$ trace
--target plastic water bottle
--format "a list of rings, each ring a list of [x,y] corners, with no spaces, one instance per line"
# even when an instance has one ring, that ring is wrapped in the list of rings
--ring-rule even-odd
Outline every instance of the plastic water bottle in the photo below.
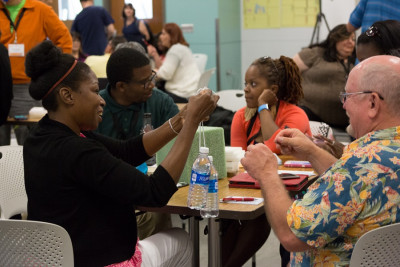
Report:
[[[151,131],[154,129],[152,125],[152,120],[151,113],[144,113],[143,122],[143,126],[141,132],[142,133],[146,133]],[[155,164],[156,164],[156,157],[154,154],[151,158],[146,161],[147,166],[151,166]]]
[[[191,175],[189,191],[188,196],[188,208],[195,209],[199,210],[206,205],[206,199],[208,191],[210,173],[211,165],[209,158],[208,159],[209,148],[205,147],[200,147],[199,155],[193,164]]]
[[[211,164],[211,168],[209,181],[209,185],[206,203],[205,207],[201,209],[200,213],[203,218],[213,218],[218,216],[219,214],[219,208],[218,187],[218,174],[213,163],[213,158],[214,157],[210,156],[209,157]]]

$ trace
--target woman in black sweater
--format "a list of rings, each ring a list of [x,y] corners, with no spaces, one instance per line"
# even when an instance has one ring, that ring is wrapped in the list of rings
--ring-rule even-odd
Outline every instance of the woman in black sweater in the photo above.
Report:
[[[29,90],[34,99],[41,100],[48,113],[30,134],[24,146],[25,183],[28,196],[28,219],[55,223],[65,228],[71,236],[76,266],[103,266],[128,261],[134,266],[140,266],[140,262],[133,255],[138,256],[136,223],[134,211],[134,206],[164,206],[176,190],[176,185],[183,169],[199,122],[203,120],[214,110],[218,97],[207,91],[192,98],[185,109],[155,130],[126,141],[115,140],[92,132],[100,122],[105,102],[98,94],[99,90],[97,78],[87,65],[74,59],[71,55],[63,54],[49,41],[44,41],[28,53],[26,61],[26,73],[32,80]],[[147,176],[136,170],[135,166],[143,162],[179,133],[169,154],[152,175]],[[188,245],[185,251],[173,256],[175,266],[191,262],[190,258],[178,258],[191,253],[191,245]],[[141,247],[144,263],[145,265],[145,248]],[[151,81],[145,81],[144,86],[150,87]]]

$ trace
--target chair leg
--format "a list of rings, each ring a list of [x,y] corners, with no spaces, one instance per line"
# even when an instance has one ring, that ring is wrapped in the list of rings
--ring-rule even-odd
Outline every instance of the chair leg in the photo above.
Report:
[[[256,267],[256,255],[255,253],[252,257],[252,267]]]

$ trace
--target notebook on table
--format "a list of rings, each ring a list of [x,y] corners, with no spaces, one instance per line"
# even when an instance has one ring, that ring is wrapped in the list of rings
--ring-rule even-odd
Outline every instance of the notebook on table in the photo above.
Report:
[[[250,188],[259,189],[260,187],[258,181],[253,178],[247,173],[240,173],[235,176],[229,179],[229,187],[234,188]],[[302,189],[307,184],[309,175],[305,175],[299,174],[298,177],[289,179],[282,179],[282,180],[285,185],[287,190],[290,191],[298,191]]]

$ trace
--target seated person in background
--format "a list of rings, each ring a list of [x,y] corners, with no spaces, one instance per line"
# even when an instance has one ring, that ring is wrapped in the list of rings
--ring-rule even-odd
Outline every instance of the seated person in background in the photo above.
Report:
[[[392,56],[374,56],[360,63],[350,73],[342,98],[354,132],[356,140],[346,147],[342,157],[338,160],[329,153],[313,144],[311,140],[297,129],[286,129],[280,132],[275,141],[283,153],[292,155],[299,159],[310,161],[314,169],[320,176],[308,189],[303,199],[293,201],[288,195],[282,182],[277,173],[277,164],[274,156],[268,147],[260,145],[250,146],[241,162],[249,174],[260,182],[265,202],[266,215],[275,234],[286,249],[292,251],[291,266],[348,266],[354,245],[363,234],[373,229],[400,221],[400,184],[398,176],[400,169],[399,155],[400,139],[400,59]]]
[[[84,53],[81,44],[81,39],[80,34],[76,32],[72,32],[71,34],[73,43],[72,48],[72,54],[76,60],[77,59],[79,61],[84,62],[88,55]]]
[[[246,151],[248,145],[255,143],[265,143],[274,153],[281,154],[274,142],[275,137],[283,128],[296,128],[311,136],[311,132],[308,118],[304,111],[300,108],[296,106],[303,96],[303,92],[299,70],[293,60],[282,55],[279,59],[275,60],[269,57],[262,57],[254,61],[246,71],[244,89],[247,106],[237,111],[233,118],[231,130],[231,146],[241,147]]]
[[[178,114],[155,130],[125,141],[118,140],[93,132],[101,121],[105,102],[100,95],[96,76],[85,63],[77,62],[71,55],[61,54],[60,50],[49,41],[44,41],[28,53],[26,61],[26,72],[32,80],[29,91],[33,98],[41,100],[48,113],[31,132],[24,145],[25,184],[28,198],[28,219],[54,223],[66,229],[72,239],[75,266],[142,266],[162,266],[191,266],[192,245],[188,234],[182,229],[172,229],[158,233],[138,243],[134,206],[164,206],[177,189],[176,185],[184,167],[198,124],[212,112],[219,97],[206,90],[190,99],[185,112]],[[176,141],[167,157],[149,177],[137,170],[134,166],[143,162],[177,135]]]
[[[307,114],[309,120],[325,122],[332,127],[340,128],[344,130],[348,123],[347,117],[337,96],[344,88],[348,74],[354,66],[355,58],[355,34],[347,32],[346,25],[342,24],[337,26],[329,32],[327,39],[321,43],[313,45],[300,51],[293,59],[298,66],[302,75],[302,84],[304,91],[304,98],[300,104]]]
[[[389,55],[391,50],[400,48],[400,22],[396,20],[386,20],[384,21],[379,21],[374,23],[368,30],[364,32],[358,37],[357,42],[356,51],[357,57],[360,62],[367,58],[377,55]]]
[[[164,60],[162,61],[155,47],[150,45],[148,47],[148,53],[154,59],[157,70],[158,68],[157,74],[159,78],[165,80],[165,91],[173,98],[176,103],[186,103],[188,98],[196,94],[198,84],[201,74],[193,57],[189,45],[186,41],[180,28],[176,23],[168,23],[164,25],[160,38],[162,46],[168,49]]]
[[[98,78],[106,78],[107,76],[106,71],[106,67],[108,60],[110,56],[115,50],[116,46],[121,43],[127,42],[127,40],[122,36],[117,36],[110,38],[110,39],[105,50],[105,51],[104,55],[92,55],[87,57],[85,61],[86,64],[88,65]]]
[[[246,72],[245,79],[245,95],[247,106],[237,111],[234,116],[231,129],[231,146],[242,147],[245,151],[249,145],[255,143],[263,143],[276,153],[280,153],[274,142],[275,137],[283,128],[296,128],[311,136],[309,121],[304,111],[296,105],[303,95],[299,70],[293,60],[287,57],[282,56],[276,60],[266,57],[259,58],[252,63]],[[254,220],[239,221],[233,220],[223,220],[222,253],[223,266],[241,266],[264,244],[269,235],[270,229],[266,217],[263,215]],[[286,256],[282,256],[283,261]]]
[[[179,112],[178,107],[168,95],[154,87],[155,73],[152,73],[149,60],[145,54],[131,48],[118,48],[126,45],[132,42],[130,42],[118,45],[117,50],[111,55],[107,65],[107,76],[109,83],[106,89],[100,91],[100,95],[105,100],[106,104],[103,112],[102,121],[99,125],[96,131],[102,134],[115,138],[124,140],[141,134],[141,130],[143,127],[143,121],[144,113],[151,113],[152,124],[155,129],[159,127]],[[170,214],[150,212],[145,213],[137,216],[138,235],[140,240],[158,232],[172,227]],[[141,49],[145,50],[141,45],[135,42]]]
[[[395,20],[377,21],[365,32],[360,35],[357,39],[356,53],[357,57],[360,62],[370,57],[378,55],[389,55],[400,56],[393,51],[400,48],[400,22]],[[316,144],[325,149],[339,159],[342,156],[344,145],[333,140],[329,140],[322,137],[316,137],[324,142],[316,142]],[[351,126],[348,126],[346,130],[349,135],[353,137]]]

